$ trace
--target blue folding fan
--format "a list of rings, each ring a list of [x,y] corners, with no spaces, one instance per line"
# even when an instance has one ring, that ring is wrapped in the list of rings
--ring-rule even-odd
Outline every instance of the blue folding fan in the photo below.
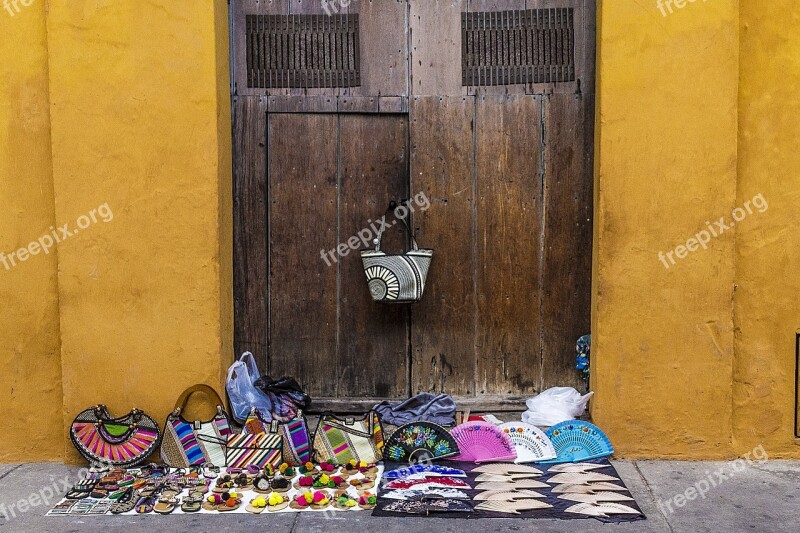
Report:
[[[554,447],[557,454],[555,459],[540,462],[545,464],[576,462],[610,456],[614,453],[613,446],[605,434],[596,425],[580,420],[569,420],[550,427],[546,432]]]
[[[412,475],[423,473],[439,476],[456,477],[466,477],[466,473],[462,470],[454,468],[437,465],[427,464],[416,464],[389,471],[384,474],[384,478],[393,480],[396,479],[404,479]]]

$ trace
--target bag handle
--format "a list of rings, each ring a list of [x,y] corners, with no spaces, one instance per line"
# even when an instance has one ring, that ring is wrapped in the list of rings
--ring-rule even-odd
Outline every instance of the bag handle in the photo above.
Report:
[[[410,227],[407,222],[405,216],[404,218],[400,218],[395,215],[395,218],[401,221],[411,239],[413,250],[418,251],[419,250],[417,242]],[[380,249],[382,240],[382,236],[384,232],[384,225],[382,223],[377,235],[375,251],[380,253]],[[393,211],[397,206],[396,202],[392,201],[386,212]],[[405,200],[400,202],[401,206],[409,201]]]
[[[205,384],[196,384],[186,389],[180,396],[176,402],[173,414],[178,415],[184,411],[190,397],[197,392],[205,394],[209,399],[214,400],[217,407],[218,412],[223,409],[223,402],[218,393],[211,387]]]
[[[352,432],[361,436],[371,438],[374,433],[376,424],[376,419],[378,419],[378,415],[373,411],[371,411],[364,417],[359,418],[353,417],[354,421],[363,420],[368,417],[369,430],[369,434],[365,434],[358,430],[353,428],[346,423],[348,417],[343,418],[336,415],[331,411],[325,411],[320,414],[320,424],[324,420],[331,425],[340,429]]]

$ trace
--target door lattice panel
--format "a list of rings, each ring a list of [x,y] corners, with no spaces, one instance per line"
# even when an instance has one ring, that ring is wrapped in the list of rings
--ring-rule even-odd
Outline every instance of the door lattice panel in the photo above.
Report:
[[[359,19],[356,15],[246,15],[246,55],[248,88],[325,88],[354,87],[360,85],[360,62]]]
[[[540,83],[566,82],[575,80],[575,37],[573,8],[551,8],[543,9],[490,12],[466,12],[462,14],[462,86],[487,86]]]

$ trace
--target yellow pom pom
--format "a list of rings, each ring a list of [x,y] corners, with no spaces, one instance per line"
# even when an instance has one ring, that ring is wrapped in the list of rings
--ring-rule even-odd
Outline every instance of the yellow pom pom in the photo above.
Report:
[[[349,499],[345,504],[346,507],[353,507],[357,505],[355,500]]]
[[[361,461],[359,465],[359,467],[364,468],[368,467],[367,466],[367,463],[365,461]]]
[[[235,499],[236,499],[240,496],[235,492],[231,491],[229,493],[230,498]]]
[[[306,502],[310,504],[311,503],[313,502],[313,497],[311,493],[309,491],[302,496],[305,498]]]
[[[330,479],[331,478],[327,475],[323,474],[324,475],[320,476],[319,480],[323,485],[327,485],[329,483]]]

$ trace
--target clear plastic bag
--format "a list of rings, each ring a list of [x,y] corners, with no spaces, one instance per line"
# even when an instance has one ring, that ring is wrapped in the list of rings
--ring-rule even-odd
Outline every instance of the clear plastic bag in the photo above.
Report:
[[[587,404],[594,392],[590,392],[582,396],[576,389],[569,387],[553,387],[542,392],[538,395],[527,400],[526,404],[529,409],[522,414],[522,421],[537,426],[551,426],[561,422],[577,418],[583,414]]]
[[[228,370],[226,388],[234,418],[241,423],[245,422],[252,408],[257,408],[264,414],[271,413],[273,406],[269,398],[260,390],[254,386],[254,382],[261,377],[252,352],[245,352],[238,361],[234,362]]]

